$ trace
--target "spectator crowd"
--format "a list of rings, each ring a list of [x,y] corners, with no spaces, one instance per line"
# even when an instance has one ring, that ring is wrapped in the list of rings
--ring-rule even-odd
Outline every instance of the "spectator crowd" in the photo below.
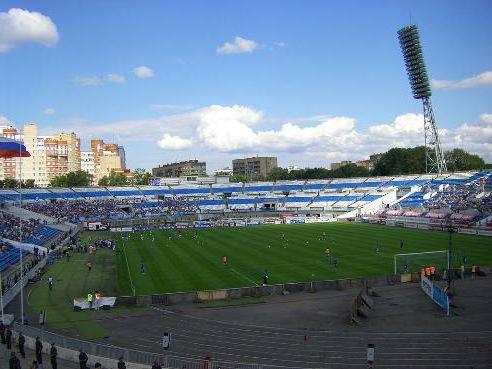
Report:
[[[46,202],[42,201],[25,203],[23,207],[28,210],[48,216],[56,219],[60,222],[67,222],[76,224],[86,221],[99,221],[115,219],[141,218],[168,215],[176,215],[193,213],[198,210],[196,202],[177,197],[161,199],[158,201],[146,201],[131,199],[111,199],[89,200],[62,200],[54,202]]]
[[[0,212],[0,238],[6,238],[11,240],[20,241],[21,237],[25,240],[35,235],[38,228],[42,225],[40,221],[36,219],[32,219],[24,220],[20,221],[19,217],[13,215],[5,212]]]

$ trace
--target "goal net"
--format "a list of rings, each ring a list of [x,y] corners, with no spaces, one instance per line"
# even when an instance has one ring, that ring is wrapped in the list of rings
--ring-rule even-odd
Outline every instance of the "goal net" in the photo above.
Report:
[[[418,272],[423,268],[433,266],[439,271],[441,271],[448,268],[448,250],[442,250],[440,251],[435,251],[416,253],[407,253],[394,255],[394,274],[400,274]]]

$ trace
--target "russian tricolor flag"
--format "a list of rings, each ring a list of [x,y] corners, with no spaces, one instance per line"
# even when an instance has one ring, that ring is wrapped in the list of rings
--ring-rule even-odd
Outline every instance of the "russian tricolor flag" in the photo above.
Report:
[[[4,158],[23,157],[31,157],[30,153],[26,149],[26,148],[21,142],[11,139],[3,137],[0,137],[0,157]]]

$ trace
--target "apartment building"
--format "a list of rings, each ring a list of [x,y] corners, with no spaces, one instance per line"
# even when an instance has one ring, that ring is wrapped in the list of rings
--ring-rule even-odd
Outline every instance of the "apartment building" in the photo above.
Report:
[[[197,160],[189,160],[175,163],[166,164],[152,169],[152,175],[155,177],[163,177],[167,178],[174,177],[206,177],[206,162],[200,162]]]
[[[104,141],[100,139],[95,140],[91,140],[91,149],[94,168],[94,182],[97,183],[102,178],[111,174],[111,172],[126,172],[126,156],[124,148],[113,143],[104,143]]]
[[[7,178],[18,178],[19,163],[20,159],[18,158],[0,158],[0,180],[3,180]],[[7,138],[14,139],[19,139],[18,130],[11,126],[0,126],[0,135]]]
[[[249,157],[251,158],[235,159],[232,161],[233,171],[234,175],[246,176],[247,180],[252,180],[267,177],[274,168],[278,166],[277,163],[277,157]]]
[[[26,158],[0,158],[0,180],[8,178],[18,179],[22,177],[23,180],[32,179],[37,187],[45,187],[49,185],[51,179],[57,176],[76,171],[83,170],[94,176],[94,184],[103,176],[109,174],[113,171],[125,171],[125,151],[123,147],[115,144],[106,144],[101,140],[91,140],[91,151],[81,152],[81,141],[74,132],[63,132],[50,136],[40,136],[36,124],[25,124],[22,134],[13,126],[0,126],[0,136],[18,140],[23,142],[31,156]]]
[[[80,139],[73,133],[67,133],[63,132],[52,136],[42,136],[38,135],[37,125],[31,124],[26,124],[21,134],[15,127],[3,127],[0,131],[0,135],[10,138],[22,141],[31,155],[31,157],[21,158],[0,159],[0,179],[13,178],[13,179],[34,180],[36,185],[44,187],[48,185],[51,179],[56,176],[64,174],[70,171],[75,171],[80,170]]]
[[[93,179],[93,185],[94,183],[95,174],[94,153],[91,151],[81,151],[81,171],[83,171],[91,175]]]

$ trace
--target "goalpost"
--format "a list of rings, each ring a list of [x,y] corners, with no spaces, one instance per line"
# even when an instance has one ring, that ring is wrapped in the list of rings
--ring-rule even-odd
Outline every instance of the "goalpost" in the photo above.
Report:
[[[437,270],[449,269],[450,265],[449,266],[448,250],[441,250],[437,251],[433,251],[416,253],[410,253],[394,254],[394,274],[398,274],[416,272],[420,271],[422,268],[430,266],[435,266]]]

